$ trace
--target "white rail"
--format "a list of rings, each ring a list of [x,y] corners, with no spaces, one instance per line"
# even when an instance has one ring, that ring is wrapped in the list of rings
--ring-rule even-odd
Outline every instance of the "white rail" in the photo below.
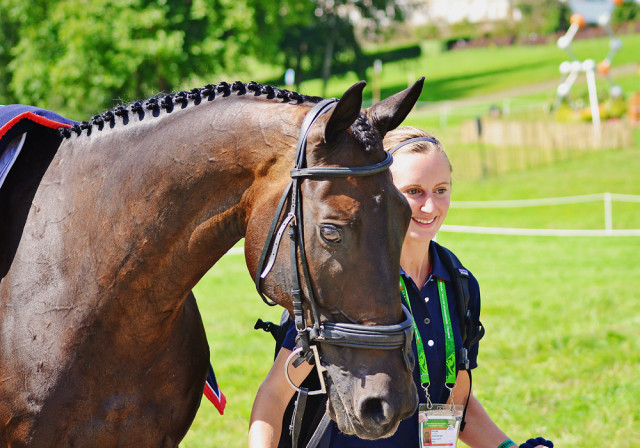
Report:
[[[482,234],[505,235],[530,236],[640,236],[640,229],[622,229],[588,230],[584,229],[580,230],[562,229],[536,229],[514,228],[490,227],[460,226],[458,225],[443,225],[439,231],[461,233]]]
[[[635,195],[608,193],[593,194],[563,197],[516,200],[488,201],[451,201],[451,207],[460,208],[504,208],[527,207],[537,206],[558,205],[574,203],[594,202],[602,200],[606,201],[633,202],[640,202],[640,195]]]
[[[450,225],[443,225],[441,231],[464,233],[536,236],[640,236],[640,229],[613,229],[612,206],[612,201],[625,202],[640,202],[640,195],[618,194],[606,192],[604,193],[564,197],[518,200],[490,201],[451,201],[451,208],[477,209],[484,208],[509,208],[558,205],[599,201],[604,201],[604,212],[605,230],[539,229],[507,228],[495,227],[481,227]]]
[[[606,192],[604,193],[564,197],[518,200],[490,201],[451,201],[451,207],[468,209],[477,208],[507,208],[560,205],[565,204],[604,201],[605,217],[605,229],[600,230],[596,229],[535,229],[450,225],[444,224],[439,231],[458,233],[529,236],[586,236],[590,237],[611,236],[640,236],[640,229],[612,229],[612,209],[611,205],[612,201],[625,202],[635,202],[640,203],[640,195],[618,194]],[[243,247],[233,247],[226,254],[244,254]]]

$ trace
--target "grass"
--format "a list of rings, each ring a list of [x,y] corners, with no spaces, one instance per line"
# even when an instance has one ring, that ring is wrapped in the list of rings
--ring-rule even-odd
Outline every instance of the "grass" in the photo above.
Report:
[[[488,333],[482,342],[478,368],[474,376],[474,391],[495,421],[513,438],[521,441],[538,434],[554,440],[557,446],[583,447],[598,446],[635,447],[640,439],[640,411],[637,406],[640,390],[634,374],[640,364],[639,352],[640,320],[635,309],[637,297],[636,270],[640,238],[560,238],[477,236],[441,233],[440,241],[463,256],[466,264],[480,280],[483,299],[483,321]],[[605,444],[602,439],[604,433],[608,436]]]
[[[640,160],[636,149],[593,152],[576,159],[560,162],[524,172],[510,173],[477,182],[466,182],[455,177],[455,167],[456,159],[452,157],[454,168],[454,185],[453,190],[454,200],[501,200],[531,198],[542,198],[602,193],[607,192],[622,194],[640,194],[640,189],[637,182],[637,173],[640,173]],[[563,228],[572,229],[604,229],[604,216],[603,201],[587,203],[547,206],[530,209],[523,208],[513,209],[460,209],[452,208],[447,219],[448,223],[462,225],[478,225],[494,227]],[[640,203],[613,202],[612,211],[614,228],[640,228]]]
[[[469,235],[440,232],[439,241],[454,250],[480,281],[483,299],[482,319],[488,331],[481,345],[478,369],[474,373],[474,391],[497,423],[516,441],[540,434],[555,441],[556,446],[585,447],[598,446],[637,447],[640,440],[640,383],[636,380],[640,361],[640,315],[636,310],[640,287],[637,271],[640,249],[640,238],[529,237]],[[273,341],[270,335],[252,330],[256,317],[278,320],[281,311],[265,306],[258,297],[240,255],[224,257],[197,285],[196,292],[210,341],[213,362],[223,391],[229,400],[225,416],[219,416],[211,405],[204,401],[193,425],[181,447],[245,447],[252,400],[273,359]],[[484,181],[455,180],[453,200],[519,199],[605,192],[640,194],[638,149],[587,154],[581,158],[523,172],[507,174]],[[550,218],[555,226],[600,228],[601,212],[585,204],[583,209],[554,208],[551,212],[535,208],[516,209],[509,211],[488,209],[467,216],[468,211],[452,209],[446,221],[450,224],[473,224],[506,223],[530,227],[543,226]],[[625,204],[629,209],[614,207],[614,223],[629,228],[640,228],[639,204]]]
[[[546,45],[475,48],[439,53],[424,52],[419,58],[388,63],[384,65],[380,78],[381,88],[381,96],[384,98],[406,87],[422,76],[426,77],[425,88],[419,101],[448,101],[471,97],[517,87],[525,87],[535,83],[559,79],[559,64],[569,58],[564,51],[558,49],[554,42]],[[583,59],[591,58],[599,62],[607,55],[609,48],[609,38],[595,38],[575,41],[572,47],[578,58]],[[619,37],[624,45],[616,55],[612,65],[616,66],[640,62],[636,49],[640,47],[640,34],[627,34]],[[355,74],[349,73],[343,76],[335,76],[329,81],[327,95],[339,97],[352,84],[358,80]],[[301,84],[300,92],[311,95],[320,95],[322,91],[321,80],[309,80]],[[365,98],[369,100],[372,96],[371,81],[365,90]],[[373,68],[366,74],[369,81],[373,78]]]

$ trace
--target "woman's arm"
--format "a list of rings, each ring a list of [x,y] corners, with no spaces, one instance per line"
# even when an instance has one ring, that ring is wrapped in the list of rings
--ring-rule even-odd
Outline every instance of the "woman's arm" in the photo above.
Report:
[[[466,417],[466,425],[464,431],[460,432],[460,440],[473,448],[498,448],[508,437],[492,420],[482,405],[472,392],[469,399]],[[454,401],[458,404],[464,404],[467,399],[470,384],[468,372],[461,370],[458,374],[457,381],[454,391]],[[535,448],[547,448],[543,445],[539,445]]]
[[[295,391],[287,381],[284,374],[284,366],[291,351],[283,347],[279,352],[270,371],[258,390],[251,413],[249,433],[249,448],[276,448],[280,439],[283,415],[289,402]],[[299,386],[313,368],[306,361],[295,368],[289,365],[289,376],[294,383]]]

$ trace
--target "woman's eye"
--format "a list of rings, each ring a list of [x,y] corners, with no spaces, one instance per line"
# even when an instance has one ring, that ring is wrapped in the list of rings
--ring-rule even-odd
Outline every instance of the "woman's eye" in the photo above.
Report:
[[[411,189],[406,192],[410,195],[415,195],[419,193],[419,190],[417,189]]]
[[[326,242],[334,244],[341,243],[342,239],[342,234],[341,230],[337,227],[332,225],[322,225],[320,228],[320,232],[321,236]]]

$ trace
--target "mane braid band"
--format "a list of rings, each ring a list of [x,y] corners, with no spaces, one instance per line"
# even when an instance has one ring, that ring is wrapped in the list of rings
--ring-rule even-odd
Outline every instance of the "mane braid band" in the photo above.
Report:
[[[269,85],[263,85],[253,81],[246,84],[240,81],[236,81],[231,84],[223,81],[216,85],[208,84],[201,88],[194,88],[188,91],[183,91],[173,94],[159,94],[146,100],[135,101],[129,105],[120,105],[109,111],[93,116],[90,120],[79,123],[68,128],[64,127],[57,130],[63,138],[70,138],[75,132],[79,137],[85,129],[89,136],[93,125],[97,126],[99,130],[103,130],[105,122],[109,123],[109,127],[113,128],[116,124],[116,117],[122,117],[121,125],[129,124],[129,113],[138,114],[138,120],[142,121],[146,115],[145,110],[151,111],[153,116],[157,116],[161,109],[165,109],[167,113],[171,113],[177,105],[184,110],[191,101],[196,106],[202,102],[203,96],[208,101],[213,101],[218,93],[225,98],[233,93],[244,95],[251,91],[257,97],[264,95],[268,100],[279,99],[284,103],[290,102],[300,104],[306,102],[317,103],[323,98],[303,95],[302,94],[284,89],[279,89]]]

